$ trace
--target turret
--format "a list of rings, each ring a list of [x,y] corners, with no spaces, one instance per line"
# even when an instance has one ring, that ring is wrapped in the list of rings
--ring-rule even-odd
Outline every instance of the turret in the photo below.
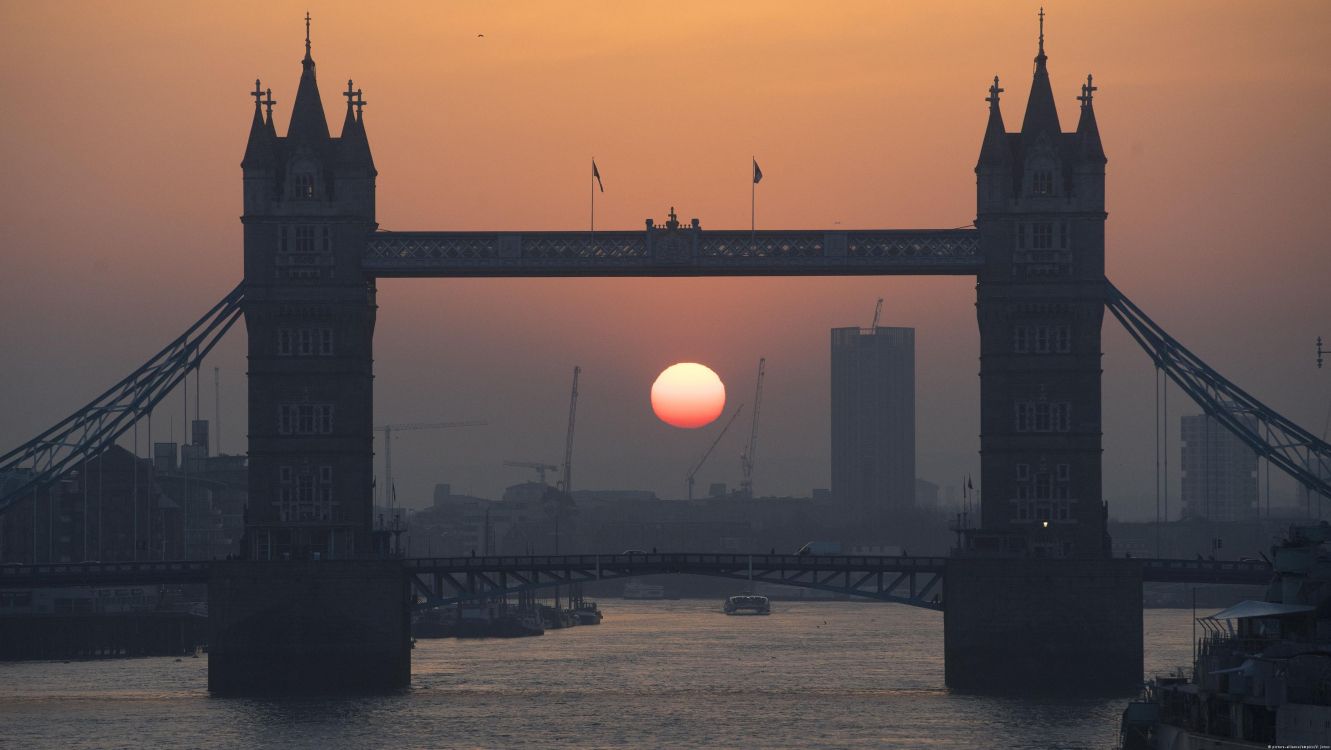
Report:
[[[341,207],[353,213],[365,213],[370,216],[374,215],[375,179],[377,175],[363,121],[363,108],[367,103],[362,97],[362,92],[354,87],[353,80],[348,80],[347,89],[343,94],[347,99],[347,108],[340,138],[336,141],[335,178],[335,196]]]
[[[243,172],[244,196],[244,212],[248,214],[259,210],[274,197],[276,181],[276,159],[275,155],[276,139],[271,130],[271,91],[266,92],[261,87],[260,80],[255,80],[255,91],[250,94],[255,97],[255,108],[245,152],[241,165]],[[266,104],[269,109],[269,121],[265,121],[261,108]],[[265,102],[265,93],[269,96]]]
[[[1004,210],[1011,201],[1013,188],[1012,153],[999,106],[999,95],[1005,90],[999,87],[999,77],[995,76],[986,101],[990,104],[989,117],[976,170],[977,178],[977,211],[981,214]]]
[[[1077,98],[1081,103],[1081,112],[1075,136],[1075,165],[1073,173],[1073,190],[1084,209],[1104,211],[1104,179],[1107,160],[1103,149],[1093,107],[1093,93],[1098,89],[1093,84],[1093,77],[1088,74],[1086,83],[1082,87],[1082,94]]]

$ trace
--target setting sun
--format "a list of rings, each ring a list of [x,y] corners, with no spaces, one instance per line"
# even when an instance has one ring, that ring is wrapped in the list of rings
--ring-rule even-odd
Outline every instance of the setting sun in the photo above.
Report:
[[[678,363],[667,368],[656,378],[651,390],[651,401],[653,410],[657,417],[671,426],[692,429],[702,427],[714,421],[723,411],[725,404],[725,387],[716,373],[706,366],[695,363]]]

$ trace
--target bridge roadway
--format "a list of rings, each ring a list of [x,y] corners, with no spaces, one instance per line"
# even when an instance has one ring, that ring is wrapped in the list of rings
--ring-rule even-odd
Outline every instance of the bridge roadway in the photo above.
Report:
[[[773,554],[645,553],[641,554],[419,558],[402,559],[402,569],[416,596],[416,609],[426,609],[465,600],[597,581],[663,574],[691,574],[794,586],[942,610],[942,592],[948,557],[826,555],[808,556]],[[160,561],[154,562],[58,563],[0,566],[0,589],[79,586],[208,584],[215,561]],[[1143,582],[1234,584],[1262,585],[1271,581],[1272,568],[1265,562],[1164,559],[1133,559],[1141,566]]]

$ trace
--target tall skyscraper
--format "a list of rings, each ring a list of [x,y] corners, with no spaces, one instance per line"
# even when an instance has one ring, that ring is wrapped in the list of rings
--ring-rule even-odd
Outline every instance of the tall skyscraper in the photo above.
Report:
[[[1181,417],[1182,462],[1183,470],[1182,484],[1183,518],[1219,521],[1234,521],[1254,518],[1258,516],[1257,455],[1248,445],[1210,416],[1192,415]]]
[[[915,332],[913,328],[891,327],[858,328],[852,327],[831,330],[831,424],[832,496],[848,520],[878,523],[891,518],[893,511],[914,506],[915,485]]]

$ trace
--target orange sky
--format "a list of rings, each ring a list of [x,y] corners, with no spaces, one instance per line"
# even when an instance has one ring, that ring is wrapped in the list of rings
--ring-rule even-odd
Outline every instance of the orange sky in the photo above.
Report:
[[[742,228],[748,220],[750,154],[766,173],[757,195],[759,227],[956,227],[974,218],[974,164],[985,120],[985,90],[994,73],[1002,76],[1008,129],[1019,127],[1035,49],[1035,4],[984,3],[490,2],[391,4],[368,11],[363,3],[5,3],[0,6],[0,92],[6,113],[0,135],[6,273],[0,274],[1,450],[26,440],[137,366],[240,280],[240,167],[256,75],[272,88],[284,124],[298,77],[305,7],[314,15],[314,55],[334,131],[342,121],[339,90],[353,76],[369,102],[365,121],[379,171],[379,222],[386,229],[575,229],[587,225],[590,158],[595,155],[606,183],[597,203],[597,227],[637,228],[673,207],[708,228]],[[435,480],[485,496],[527,476],[499,464],[504,459],[555,461],[561,454],[572,365],[584,367],[575,473],[584,488],[639,487],[681,496],[684,475],[713,436],[665,427],[651,415],[647,389],[664,365],[690,359],[716,368],[734,399],[750,400],[757,358],[769,358],[756,491],[803,494],[828,484],[828,328],[867,323],[881,295],[884,324],[916,326],[920,375],[918,474],[945,485],[977,467],[977,337],[970,279],[888,279],[382,281],[376,350],[379,421],[488,418],[468,435],[417,433],[394,446],[400,497],[423,504]],[[1331,7],[1322,2],[1266,3],[1047,3],[1050,69],[1065,128],[1073,127],[1076,89],[1087,71],[1097,75],[1097,113],[1108,156],[1108,275],[1173,334],[1244,387],[1319,433],[1331,393],[1331,372],[1312,367],[1313,336],[1331,336],[1329,249],[1322,225],[1331,157]],[[1151,369],[1113,322],[1105,323],[1106,494],[1116,515],[1154,513]],[[243,448],[243,333],[221,346],[224,448]],[[739,482],[739,433],[723,442],[698,480]]]

